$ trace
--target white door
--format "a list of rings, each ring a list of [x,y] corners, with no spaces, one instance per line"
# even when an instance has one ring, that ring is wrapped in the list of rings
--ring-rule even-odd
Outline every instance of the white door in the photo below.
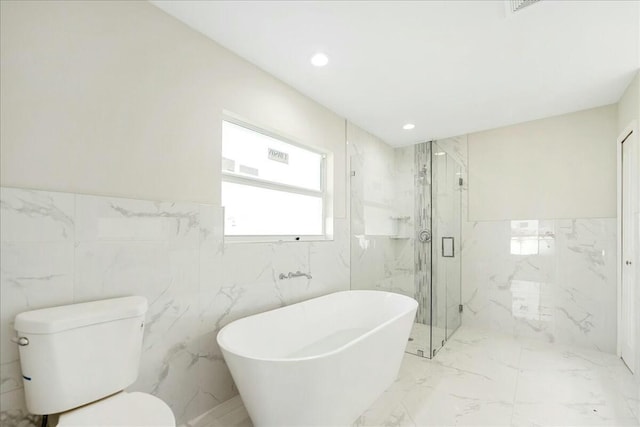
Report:
[[[640,208],[639,187],[640,174],[638,172],[638,135],[635,129],[622,136],[621,156],[622,154],[621,169],[621,247],[622,251],[620,260],[621,264],[621,317],[620,331],[621,335],[621,356],[628,368],[633,372],[636,366],[635,319],[636,315],[636,292],[638,292],[638,279],[636,275],[636,259],[640,229],[638,216]]]

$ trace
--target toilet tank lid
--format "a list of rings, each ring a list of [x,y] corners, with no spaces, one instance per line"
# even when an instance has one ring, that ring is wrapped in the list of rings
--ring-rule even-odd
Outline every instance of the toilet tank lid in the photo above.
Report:
[[[130,296],[61,306],[35,310],[21,313],[16,316],[14,328],[17,332],[37,334],[49,334],[105,322],[140,316],[147,312],[147,299],[139,296]]]

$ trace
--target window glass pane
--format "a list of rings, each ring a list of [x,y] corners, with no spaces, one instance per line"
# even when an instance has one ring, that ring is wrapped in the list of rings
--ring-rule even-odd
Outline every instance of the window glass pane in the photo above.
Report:
[[[323,214],[322,209],[322,198],[228,182],[222,181],[222,204],[225,208],[225,235],[250,235],[260,236],[267,235],[322,235]]]
[[[321,175],[322,155],[232,123],[223,121],[222,168],[223,172],[229,172],[239,175],[318,191],[322,191]]]

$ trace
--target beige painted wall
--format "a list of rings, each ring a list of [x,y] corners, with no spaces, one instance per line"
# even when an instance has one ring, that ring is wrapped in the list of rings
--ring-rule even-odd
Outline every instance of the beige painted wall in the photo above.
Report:
[[[623,131],[633,120],[640,120],[640,72],[638,72],[625,91],[618,104],[618,126],[617,128],[619,133]]]
[[[489,220],[616,217],[616,163],[617,109],[616,105],[602,107],[472,134],[468,135],[469,163],[469,221]]]
[[[146,2],[131,1],[109,2],[86,1],[64,2],[2,2],[1,7],[1,81],[0,185],[5,186],[161,200],[173,200],[220,203],[220,175],[221,113],[226,109],[260,126],[265,126],[299,142],[332,151],[334,156],[335,216],[345,217],[345,127],[343,119]]]

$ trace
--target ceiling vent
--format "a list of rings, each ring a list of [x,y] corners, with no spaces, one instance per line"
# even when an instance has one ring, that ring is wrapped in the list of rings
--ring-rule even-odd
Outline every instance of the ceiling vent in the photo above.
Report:
[[[505,5],[508,12],[512,14],[518,12],[527,7],[540,1],[541,0],[505,0]]]

